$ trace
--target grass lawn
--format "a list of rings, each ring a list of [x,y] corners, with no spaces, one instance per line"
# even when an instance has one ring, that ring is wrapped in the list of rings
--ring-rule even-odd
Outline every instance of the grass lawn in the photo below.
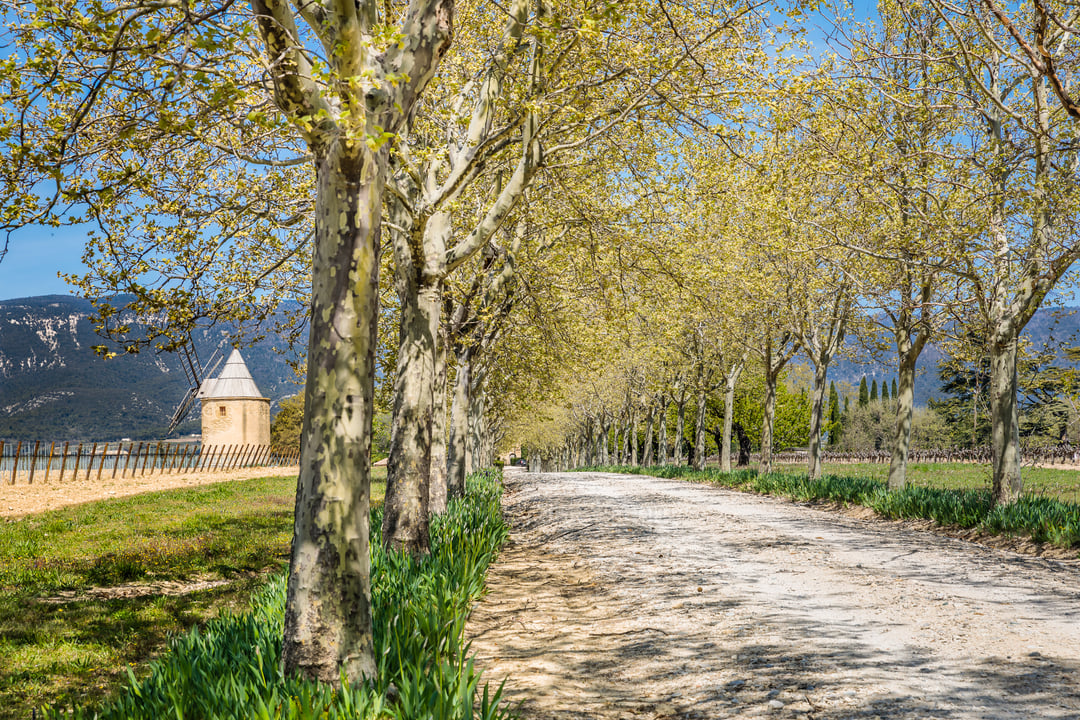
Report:
[[[126,679],[128,666],[136,672],[165,648],[169,636],[209,619],[224,609],[242,609],[268,572],[286,565],[291,538],[296,479],[292,476],[246,480],[100,501],[0,522],[0,718],[28,718],[32,709],[46,703],[94,700],[106,696]],[[136,597],[88,595],[86,590],[156,582],[185,582],[229,580],[217,587],[172,595],[157,593]],[[372,502],[381,503],[385,488],[386,468],[373,468]]]
[[[950,489],[974,489],[991,487],[991,466],[969,463],[913,463],[908,466],[908,480],[912,485]],[[1022,474],[1026,493],[1080,504],[1080,470],[1022,467]],[[823,473],[836,476],[868,478],[883,481],[887,480],[889,464],[867,463],[823,463]],[[805,464],[793,465],[783,464],[776,467],[783,472],[805,472]]]

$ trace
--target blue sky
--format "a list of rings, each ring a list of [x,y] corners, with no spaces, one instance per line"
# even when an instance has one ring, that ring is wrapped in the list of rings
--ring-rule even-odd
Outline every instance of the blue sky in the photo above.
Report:
[[[34,227],[24,229],[12,235],[8,253],[0,263],[0,300],[51,294],[71,294],[71,286],[57,276],[59,272],[82,272],[84,268],[81,259],[87,231],[77,227],[46,228]]]

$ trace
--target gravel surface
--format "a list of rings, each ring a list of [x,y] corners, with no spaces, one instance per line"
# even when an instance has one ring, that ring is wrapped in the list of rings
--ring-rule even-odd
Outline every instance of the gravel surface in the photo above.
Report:
[[[507,675],[506,696],[521,704],[524,718],[725,718],[729,717],[880,718],[1080,718],[1080,567],[1079,563],[1030,557],[878,521],[857,519],[791,503],[682,481],[599,473],[529,474],[510,469],[504,503],[512,528],[511,541],[489,573],[489,594],[474,610],[467,631],[487,679],[496,685]]]

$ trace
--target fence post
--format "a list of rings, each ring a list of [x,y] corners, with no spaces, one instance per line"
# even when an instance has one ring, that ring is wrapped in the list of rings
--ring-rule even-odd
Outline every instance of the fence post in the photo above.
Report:
[[[35,443],[29,471],[28,484],[32,484],[35,472],[40,440],[36,440]]]
[[[49,454],[46,463],[46,472],[44,482],[47,484],[49,480],[51,465],[55,448],[55,442],[50,442]],[[2,449],[2,443],[0,443],[0,449]]]
[[[99,465],[98,471],[96,477],[96,481],[100,482],[103,469],[106,459],[108,452],[109,443],[106,443],[102,452],[101,459]]]
[[[59,482],[63,481],[64,474],[66,466],[66,459],[68,454],[69,446],[69,441],[65,441],[63,450],[62,459]]]
[[[249,445],[245,444],[241,445],[233,459],[233,470],[237,469],[241,467],[241,462],[244,457],[248,451]]]
[[[224,452],[220,453],[214,466],[214,472],[217,472],[221,470],[231,451],[234,446],[231,443],[230,445],[225,446]]]
[[[0,440],[0,471],[4,470],[3,469],[4,449],[5,445],[4,441]]]
[[[124,468],[121,474],[121,478],[125,477],[129,467],[134,446],[134,442],[129,441],[129,445],[125,459]],[[140,449],[141,447],[141,441],[140,443]]]
[[[93,464],[96,454],[98,443],[93,443],[93,444],[91,453],[89,457],[87,470],[85,478],[86,481],[89,481],[91,473],[93,468]]]
[[[16,481],[16,475],[18,467],[18,462],[20,457],[21,451],[22,442],[21,440],[17,442],[16,449],[10,482],[8,483],[14,485]]]
[[[82,453],[83,443],[79,442],[77,449],[77,453],[75,461],[75,466],[73,472],[73,480],[77,481],[81,461]]]
[[[178,466],[178,474],[184,473],[189,464],[194,448],[195,447],[191,444],[184,447],[182,456]]]
[[[212,450],[212,446],[200,445],[200,450],[195,472],[199,473],[203,472],[205,465]]]
[[[150,458],[150,454],[153,443],[146,443],[145,452],[140,458],[137,458],[137,462],[136,471],[138,471],[140,478],[146,475],[146,468]],[[141,471],[139,470],[138,463],[141,459]]]
[[[116,478],[116,474],[118,470],[120,462],[120,455],[123,446],[122,441],[118,443],[118,446],[115,454],[115,458],[112,470],[111,478],[114,479]]]

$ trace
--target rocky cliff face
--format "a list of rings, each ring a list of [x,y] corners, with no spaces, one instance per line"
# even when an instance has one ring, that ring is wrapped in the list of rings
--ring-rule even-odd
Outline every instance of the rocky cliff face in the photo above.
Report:
[[[177,356],[146,351],[137,355],[123,354],[107,360],[94,354],[92,346],[106,344],[91,324],[92,305],[84,299],[62,296],[42,296],[0,302],[0,438],[90,441],[163,437],[173,411],[189,387]],[[271,337],[252,347],[241,350],[260,390],[275,402],[299,391],[287,357],[273,351],[275,338]],[[230,336],[228,329],[214,329],[195,338],[200,357],[207,361],[215,348]],[[181,431],[198,432],[197,408]]]

